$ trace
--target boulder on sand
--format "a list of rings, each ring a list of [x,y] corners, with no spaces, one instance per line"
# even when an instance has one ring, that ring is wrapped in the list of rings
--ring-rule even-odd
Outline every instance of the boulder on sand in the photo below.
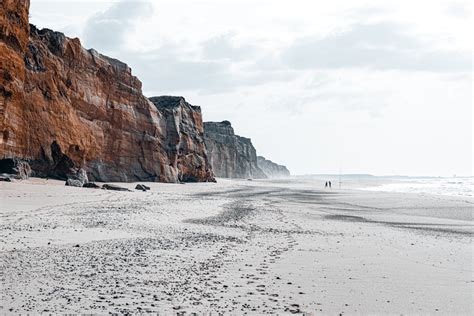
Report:
[[[100,186],[93,182],[86,182],[88,183],[84,183],[83,186],[85,188],[97,188],[97,189],[101,188]]]
[[[0,177],[0,181],[8,182],[12,182],[11,178],[10,177],[5,175],[1,175]]]
[[[83,184],[80,180],[74,179],[67,179],[66,183],[65,184],[66,186],[81,187],[83,186]]]
[[[87,173],[83,168],[79,169],[75,175],[75,179],[79,180],[84,184],[89,183]]]
[[[84,187],[83,186],[88,183],[88,181],[87,172],[83,169],[82,168],[70,174],[69,173],[67,177],[66,186]]]
[[[147,186],[142,184],[137,184],[135,188],[136,190],[140,190],[145,191],[150,190],[150,187]]]
[[[101,187],[104,189],[108,190],[123,191],[130,191],[132,190],[115,185],[109,184],[105,184]]]

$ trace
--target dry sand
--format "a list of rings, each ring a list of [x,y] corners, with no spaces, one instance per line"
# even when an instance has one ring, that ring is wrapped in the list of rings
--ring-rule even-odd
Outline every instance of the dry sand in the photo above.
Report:
[[[122,192],[66,187],[60,181],[32,179],[13,183],[0,183],[2,288],[2,313],[32,312],[115,313],[158,312],[170,313],[193,312],[267,313],[362,314],[473,314],[473,272],[472,225],[473,199],[465,198],[342,190],[321,190],[292,181],[239,181],[221,180],[216,184],[150,184],[151,191]],[[131,188],[136,184],[119,184]]]

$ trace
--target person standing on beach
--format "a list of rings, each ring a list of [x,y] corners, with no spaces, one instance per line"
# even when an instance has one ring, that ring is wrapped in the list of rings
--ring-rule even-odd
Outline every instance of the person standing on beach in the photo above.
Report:
[[[327,182],[329,183],[329,188],[331,188],[331,181]]]
[[[328,182],[326,180],[325,187],[326,189],[328,186]]]

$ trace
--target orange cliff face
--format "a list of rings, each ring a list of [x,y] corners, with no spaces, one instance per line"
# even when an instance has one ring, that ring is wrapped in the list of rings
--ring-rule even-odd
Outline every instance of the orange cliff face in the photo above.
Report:
[[[172,111],[161,109],[148,100],[141,92],[141,82],[131,74],[131,70],[126,64],[82,47],[79,39],[70,39],[59,33],[47,29],[39,30],[28,24],[29,1],[3,0],[0,19],[0,174],[19,162],[26,161],[31,167],[33,175],[65,178],[83,168],[91,180],[102,181],[161,181],[166,182],[189,181],[214,181],[203,140],[202,116],[200,108],[191,106],[185,102]]]

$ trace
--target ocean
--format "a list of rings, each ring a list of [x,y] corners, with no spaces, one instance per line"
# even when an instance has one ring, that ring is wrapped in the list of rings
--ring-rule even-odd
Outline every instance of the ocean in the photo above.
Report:
[[[472,197],[474,188],[474,177],[408,177],[396,178],[390,177],[386,183],[374,186],[362,188],[365,190],[378,191],[393,192],[422,193],[439,195],[460,196],[465,196]]]
[[[347,175],[340,175],[329,174],[327,175],[316,175],[300,176],[298,178],[314,182],[323,187],[326,181],[331,181],[333,189],[356,189],[372,191],[413,193],[441,195],[474,197],[474,177],[432,177],[388,176],[376,176],[361,174]]]

